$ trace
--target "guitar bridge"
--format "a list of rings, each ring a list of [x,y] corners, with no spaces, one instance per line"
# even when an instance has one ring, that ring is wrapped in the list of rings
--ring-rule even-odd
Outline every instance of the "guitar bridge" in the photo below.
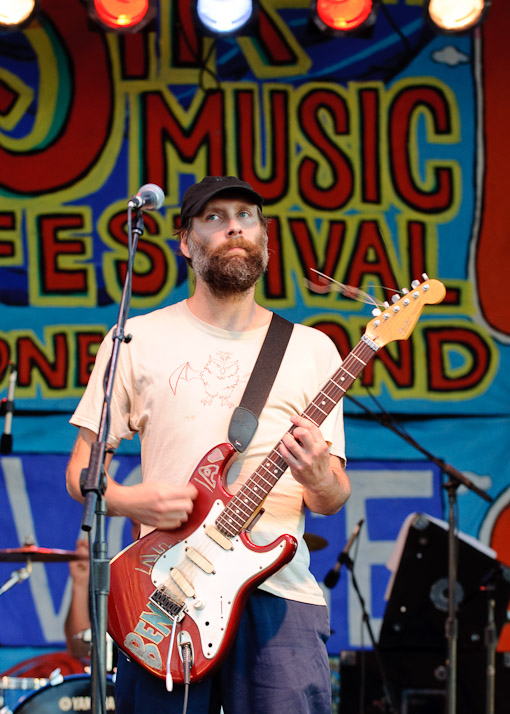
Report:
[[[161,585],[150,595],[149,600],[167,615],[174,620],[180,621],[184,615],[184,611],[185,603],[179,598],[175,598],[168,588],[164,585]]]

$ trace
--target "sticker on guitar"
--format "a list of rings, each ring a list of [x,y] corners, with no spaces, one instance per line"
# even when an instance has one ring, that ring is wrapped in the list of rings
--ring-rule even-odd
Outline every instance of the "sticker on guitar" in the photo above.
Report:
[[[196,681],[210,674],[223,660],[235,635],[244,605],[251,592],[262,582],[290,562],[297,548],[295,537],[285,534],[266,546],[255,545],[250,539],[248,528],[262,512],[263,502],[288,467],[278,452],[279,442],[234,496],[225,489],[226,473],[237,452],[230,443],[217,445],[201,459],[190,480],[199,492],[192,514],[186,524],[173,531],[154,531],[122,551],[111,561],[111,588],[108,606],[108,631],[118,646],[129,656],[158,677],[166,679],[168,685],[184,682],[183,647],[191,656],[190,681]],[[408,339],[425,305],[441,303],[446,292],[443,284],[424,275],[422,284],[415,280],[392,305],[385,303],[384,311],[376,310],[361,339],[302,415],[319,426],[380,348],[393,341]]]

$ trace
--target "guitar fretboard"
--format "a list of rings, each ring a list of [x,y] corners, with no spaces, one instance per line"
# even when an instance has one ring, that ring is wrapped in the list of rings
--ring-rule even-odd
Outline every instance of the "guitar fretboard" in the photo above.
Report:
[[[280,441],[229,502],[215,521],[216,527],[224,534],[231,537],[237,536],[257,511],[268,494],[276,484],[288,466],[279,453]],[[377,344],[364,335],[356,346],[348,355],[342,365],[305,410],[302,415],[319,427],[336,406],[379,348]],[[288,433],[292,433],[295,426],[291,426]]]

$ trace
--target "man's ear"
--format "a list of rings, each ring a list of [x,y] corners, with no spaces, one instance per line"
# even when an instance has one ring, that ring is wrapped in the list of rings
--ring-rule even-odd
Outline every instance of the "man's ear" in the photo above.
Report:
[[[185,233],[181,235],[180,245],[180,249],[183,256],[189,259],[190,257],[189,251],[187,243],[188,235],[189,234]]]

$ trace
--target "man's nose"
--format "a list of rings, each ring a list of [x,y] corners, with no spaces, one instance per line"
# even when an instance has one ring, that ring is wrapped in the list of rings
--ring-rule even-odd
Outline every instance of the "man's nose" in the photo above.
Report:
[[[240,223],[237,218],[231,218],[229,222],[229,224],[227,228],[227,233],[230,237],[230,235],[235,235],[243,231]]]

